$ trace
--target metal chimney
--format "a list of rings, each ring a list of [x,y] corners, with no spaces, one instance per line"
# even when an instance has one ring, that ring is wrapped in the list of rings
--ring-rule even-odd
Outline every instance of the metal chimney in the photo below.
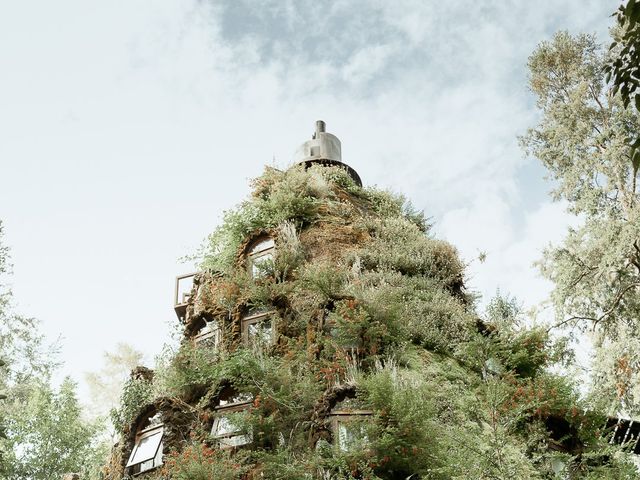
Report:
[[[294,158],[295,164],[304,164],[306,169],[314,164],[318,164],[326,166],[337,166],[345,169],[358,185],[362,187],[362,182],[357,172],[341,161],[341,141],[334,135],[326,132],[326,125],[324,121],[318,120],[315,124],[315,131],[311,139],[303,143],[296,151]]]

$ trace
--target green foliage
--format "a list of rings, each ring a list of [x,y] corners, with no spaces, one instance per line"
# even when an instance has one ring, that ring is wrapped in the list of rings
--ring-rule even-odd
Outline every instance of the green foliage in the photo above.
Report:
[[[278,246],[274,259],[272,263],[273,272],[266,272],[267,274],[271,273],[277,281],[283,281],[292,275],[302,264],[305,258],[305,253],[300,241],[295,227],[293,223],[288,221],[280,224],[277,230]]]
[[[332,337],[339,348],[355,351],[362,355],[376,355],[382,353],[385,346],[391,342],[390,333],[387,325],[371,316],[365,308],[353,300],[339,301],[334,311],[328,317],[328,323],[333,326]]]
[[[372,406],[379,414],[372,437],[372,448],[377,454],[374,462],[382,478],[404,478],[412,474],[423,475],[431,470],[437,470],[442,467],[443,454],[442,449],[443,424],[438,420],[439,414],[445,411],[452,401],[456,401],[459,397],[441,387],[434,391],[432,381],[419,381],[416,373],[397,371],[392,367],[388,367],[362,381],[362,387]]]
[[[216,388],[224,383],[229,382],[239,386],[247,385],[250,379],[260,376],[266,367],[262,360],[254,355],[250,351],[241,349],[222,358],[214,349],[199,348],[190,343],[183,343],[177,352],[163,368],[157,370],[154,379],[154,387],[146,386],[147,394],[153,389],[153,397],[149,396],[149,400],[165,397],[190,398],[198,397],[203,389],[212,389],[212,393],[217,393]]]
[[[374,189],[360,189],[341,169],[313,167],[282,172],[271,169],[254,182],[255,195],[229,214],[213,235],[205,253],[204,266],[224,270],[225,274],[200,284],[191,315],[205,314],[218,318],[224,336],[219,348],[196,347],[186,339],[177,351],[168,353],[145,394],[130,385],[117,419],[123,427],[147,404],[170,396],[174,405],[182,403],[202,421],[189,430],[190,442],[166,445],[168,453],[161,475],[176,479],[234,478],[313,479],[467,479],[554,478],[548,444],[565,445],[546,425],[550,418],[560,423],[581,446],[563,446],[570,461],[599,447],[601,417],[589,418],[572,382],[548,372],[566,353],[564,342],[553,342],[546,330],[525,328],[516,301],[498,296],[489,306],[482,333],[478,332],[478,317],[463,287],[464,267],[452,246],[431,237],[425,218],[401,197]],[[219,450],[207,431],[221,392],[229,386],[254,398],[249,408],[229,415],[240,431],[251,432],[253,442],[232,453]],[[255,349],[242,343],[240,318],[256,308],[274,310],[277,344]],[[265,232],[275,239],[275,256],[254,279],[242,261],[246,242]],[[357,408],[362,415],[349,421],[358,433],[351,444],[340,446],[330,420],[331,410]],[[584,466],[585,476],[595,467]]]
[[[414,206],[404,196],[395,194],[387,191],[381,191],[373,187],[368,187],[362,191],[361,196],[367,203],[372,212],[383,218],[402,218],[408,221],[417,227],[423,233],[428,233],[430,226],[423,212],[414,208]]]
[[[123,432],[133,421],[144,406],[148,405],[151,399],[151,395],[150,382],[142,379],[130,378],[125,384],[122,390],[119,406],[110,410],[111,421],[114,426],[119,432]]]
[[[273,450],[256,452],[255,460],[260,466],[260,474],[264,475],[264,478],[271,478],[281,480],[296,480],[317,478],[313,475],[320,470],[315,458],[307,451],[294,449],[289,446],[277,446]]]
[[[254,196],[232,210],[225,212],[223,220],[220,225],[208,238],[200,252],[203,259],[202,267],[229,273],[234,265],[240,247],[250,235],[264,231],[273,231],[290,221],[299,229],[316,221],[320,215],[332,214],[338,217],[351,216],[353,208],[345,204],[342,200],[346,194],[352,194],[356,205],[363,205],[374,215],[384,218],[400,217],[411,223],[421,232],[427,232],[429,227],[422,212],[417,211],[402,196],[398,196],[372,188],[363,189],[357,186],[343,169],[314,166],[305,171],[302,167],[295,167],[283,172],[268,167],[262,176],[254,181]]]
[[[360,287],[355,290],[356,297],[361,300],[373,319],[386,326],[394,338],[394,343],[413,342],[435,351],[453,351],[459,343],[468,339],[475,322],[473,316],[458,299],[442,288],[442,283],[431,278],[421,277],[408,277],[393,271],[393,273],[364,275]]]
[[[262,177],[255,182],[256,192],[251,201],[246,201],[234,210],[227,211],[220,226],[210,235],[203,249],[203,267],[227,272],[232,268],[239,248],[249,235],[262,231],[274,229],[285,222],[294,221],[301,225],[309,223],[316,218],[320,199],[330,195],[326,180],[315,170],[308,175],[301,167],[284,172],[273,169],[267,169]]]
[[[247,472],[248,468],[242,464],[242,456],[232,456],[230,452],[211,448],[198,442],[188,444],[181,452],[173,452],[165,458],[161,476],[169,472],[172,480],[209,480],[214,478],[218,480],[232,480],[240,478]]]
[[[635,99],[635,107],[640,111],[640,63],[640,4],[635,0],[628,0],[626,5],[621,5],[616,13],[618,28],[615,32],[614,40],[609,49],[613,54],[605,66],[605,71],[607,75],[607,81],[611,80],[613,84],[613,94],[619,92],[625,107]]]
[[[592,36],[584,35],[573,36],[561,31],[549,42],[543,42],[529,59],[531,89],[537,97],[542,116],[540,124],[529,131],[522,141],[527,151],[543,163],[556,183],[555,196],[569,201],[572,212],[596,216],[615,214],[624,216],[637,201],[636,180],[630,160],[630,152],[627,140],[636,133],[638,126],[638,113],[624,108],[620,99],[608,94],[603,72],[604,52]]]
[[[308,366],[303,363],[300,354],[296,357],[272,361],[270,368],[266,369],[262,376],[251,379],[255,398],[251,414],[245,420],[247,429],[253,432],[255,445],[262,450],[270,451],[279,448],[287,448],[293,451],[305,451],[308,447],[308,430],[311,423],[311,414],[315,403],[322,393],[322,384]],[[267,453],[261,453],[266,458]]]
[[[543,42],[530,58],[531,88],[537,96],[542,115],[541,123],[522,140],[529,152],[542,161],[556,181],[555,197],[566,199],[572,211],[582,215],[582,225],[570,230],[562,246],[547,249],[540,264],[543,275],[555,283],[552,297],[558,325],[596,330],[596,356],[593,401],[611,413],[621,411],[628,415],[640,411],[637,401],[638,378],[615,365],[637,365],[640,360],[635,344],[640,332],[640,216],[637,168],[630,161],[633,154],[629,139],[636,138],[640,123],[637,110],[625,108],[625,100],[607,85],[603,70],[606,60],[606,53],[591,36],[558,33],[551,42]],[[628,2],[634,10],[635,2]],[[625,86],[627,95],[632,91]]]
[[[7,388],[16,389],[16,395],[22,386],[32,379],[46,379],[58,365],[55,359],[57,347],[45,345],[43,334],[38,333],[40,329],[39,322],[35,319],[23,316],[14,312],[12,308],[12,293],[5,283],[5,275],[10,274],[9,251],[3,244],[3,230],[2,223],[0,220],[0,358],[11,367],[5,371],[5,380]]]
[[[82,472],[87,480],[96,479],[98,465],[104,461],[106,449],[99,439],[102,428],[101,422],[87,422],[83,420],[81,409],[76,397],[76,386],[71,380],[65,379],[57,390],[51,386],[51,376],[58,366],[55,346],[46,346],[38,321],[17,314],[12,310],[10,289],[6,286],[5,277],[10,271],[8,248],[2,244],[2,224],[0,220],[0,358],[3,364],[0,368],[0,393],[7,398],[0,399],[0,477],[18,480],[31,480],[57,478],[68,472]]]
[[[99,417],[108,415],[111,410],[117,406],[121,396],[123,387],[126,382],[131,371],[142,363],[142,353],[134,349],[132,346],[125,343],[118,343],[113,352],[104,352],[104,366],[98,371],[85,374],[85,380],[89,388],[91,409],[90,414],[94,417]]]
[[[337,268],[329,264],[320,263],[306,265],[301,276],[300,281],[301,285],[306,291],[310,291],[320,296],[319,302],[325,302],[330,299],[336,299],[344,296],[346,287],[348,280],[348,272],[343,269]]]
[[[28,480],[59,478],[66,472],[80,472],[87,478],[97,478],[97,467],[104,459],[104,450],[97,445],[97,437],[102,427],[99,423],[91,424],[83,422],[81,415],[81,408],[75,394],[75,384],[66,378],[57,392],[44,382],[32,385],[26,402],[12,405],[13,411],[8,420],[7,430],[9,439],[13,446],[7,478]]]
[[[515,299],[502,296],[498,294],[489,303],[485,311],[486,332],[482,335],[475,335],[467,346],[475,353],[465,358],[479,371],[492,371],[499,373],[510,371],[519,377],[535,377],[549,367],[569,360],[571,356],[567,349],[567,340],[563,338],[552,339],[550,333],[542,327],[526,328],[522,325],[522,315],[520,308]]]
[[[414,224],[401,217],[373,221],[367,225],[373,238],[372,242],[364,247],[360,254],[363,267],[370,270],[391,270],[410,276],[424,276],[435,279],[445,286],[451,286],[462,282],[463,265],[457,256],[455,249],[447,243],[429,238]]]

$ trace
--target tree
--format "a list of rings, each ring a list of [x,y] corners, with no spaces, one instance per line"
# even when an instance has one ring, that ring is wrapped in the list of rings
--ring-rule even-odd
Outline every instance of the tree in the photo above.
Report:
[[[48,378],[51,371],[55,366],[51,353],[56,349],[44,347],[42,336],[38,334],[37,323],[34,319],[21,316],[15,313],[11,307],[12,293],[6,282],[11,269],[8,247],[3,244],[3,226],[0,220],[0,357],[4,365],[0,367],[0,391],[6,398],[0,401],[0,427],[2,434],[0,438],[0,473],[6,473],[11,467],[14,445],[8,425],[13,408],[16,403],[24,402],[29,394],[31,382]]]
[[[628,0],[627,5],[621,5],[616,13],[618,28],[614,30],[614,41],[609,48],[611,55],[604,67],[607,74],[607,81],[612,81],[612,93],[619,93],[625,107],[628,108],[629,104],[634,104],[637,111],[640,111],[640,3],[635,0]],[[636,172],[640,167],[640,133],[628,140],[632,151],[632,165]]]
[[[51,386],[52,374],[59,365],[56,359],[56,347],[46,345],[37,320],[16,314],[11,307],[11,291],[6,282],[6,276],[10,271],[8,248],[2,244],[2,224],[0,221],[0,278],[6,283],[0,283],[0,357],[4,363],[0,368],[0,389],[7,397],[0,402],[0,478],[9,478],[17,480],[31,480],[59,478],[66,472],[81,471],[89,475],[103,459],[105,451],[101,451],[95,440],[101,424],[85,422],[76,395],[76,385],[69,379],[65,379],[57,390]]]
[[[605,66],[605,71],[607,75],[607,81],[613,81],[613,94],[619,92],[625,107],[634,102],[636,107],[640,111],[640,3],[635,0],[628,0],[627,5],[621,5],[615,14],[618,28],[614,33],[614,41],[610,47],[612,55]]]
[[[523,137],[522,142],[528,152],[543,163],[554,182],[553,198],[567,200],[570,210],[581,217],[582,225],[570,230],[561,246],[547,249],[540,264],[542,273],[554,283],[552,297],[559,326],[574,326],[595,332],[596,349],[604,359],[606,348],[618,352],[610,366],[621,362],[631,368],[614,368],[604,372],[596,363],[597,374],[595,380],[612,414],[621,409],[632,410],[631,389],[624,387],[613,391],[604,387],[611,384],[606,378],[635,375],[640,364],[640,354],[632,344],[632,339],[640,338],[640,209],[638,205],[638,171],[630,160],[632,149],[627,140],[640,129],[638,112],[625,107],[623,99],[607,85],[603,68],[607,52],[589,35],[572,36],[561,31],[550,41],[541,43],[529,59],[530,85],[542,115],[541,122]],[[620,385],[637,382],[637,378],[617,378]]]
[[[142,364],[143,354],[130,345],[125,343],[118,343],[114,352],[104,352],[104,365],[99,371],[86,373],[85,378],[89,388],[91,404],[90,405],[92,415],[96,417],[106,417],[112,409],[116,407],[119,401],[124,384],[128,379],[131,371],[137,366]]]
[[[15,401],[7,426],[15,455],[11,463],[9,478],[36,480],[48,480],[52,478],[60,478],[64,473],[77,472],[90,473],[94,465],[103,461],[104,457],[99,450],[94,448],[94,440],[101,425],[88,423],[83,420],[81,407],[75,393],[76,385],[67,377],[56,391],[48,383],[38,382],[32,385],[25,402]]]

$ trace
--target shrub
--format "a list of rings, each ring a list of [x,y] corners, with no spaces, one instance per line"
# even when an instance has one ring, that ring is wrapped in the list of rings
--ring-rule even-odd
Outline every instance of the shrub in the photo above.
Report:
[[[414,224],[403,218],[390,218],[385,220],[369,221],[368,227],[373,238],[370,244],[364,246],[359,253],[363,267],[369,270],[387,270],[396,271],[407,276],[426,276],[439,282],[444,286],[451,287],[462,282],[463,265],[457,256],[455,249],[445,242],[429,238]]]
[[[474,317],[463,304],[442,288],[440,283],[425,277],[408,277],[395,272],[387,274],[364,275],[360,288],[355,290],[356,297],[362,300],[373,319],[385,325],[396,343],[410,341],[435,351],[454,351],[460,343],[468,340],[475,325]]]
[[[236,480],[242,478],[251,468],[243,463],[243,454],[233,455],[227,450],[213,449],[204,444],[197,442],[190,443],[179,452],[175,451],[165,457],[161,475],[165,475],[174,480]]]
[[[112,409],[110,413],[111,420],[116,429],[121,433],[131,424],[143,407],[149,404],[152,398],[151,389],[151,382],[141,379],[131,378],[124,385],[118,408]]]

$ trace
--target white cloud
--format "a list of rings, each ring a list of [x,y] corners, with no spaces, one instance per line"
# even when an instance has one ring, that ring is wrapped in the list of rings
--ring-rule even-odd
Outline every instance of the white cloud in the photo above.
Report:
[[[403,192],[437,221],[436,231],[456,244],[468,259],[485,249],[489,254],[486,264],[471,264],[472,287],[491,295],[497,285],[532,303],[543,298],[547,288],[530,266],[544,244],[561,236],[567,221],[558,205],[543,203],[546,193],[519,175],[531,163],[524,160],[515,140],[536,116],[526,89],[526,58],[537,43],[560,28],[604,33],[617,3],[571,1],[557,2],[400,2],[278,2],[126,1],[13,2],[0,5],[0,130],[4,135],[0,148],[0,211],[14,255],[16,296],[24,312],[41,318],[48,336],[65,336],[64,355],[73,374],[98,366],[102,350],[124,339],[149,352],[157,351],[175,318],[171,308],[172,276],[190,267],[178,265],[175,259],[192,250],[215,225],[222,210],[238,202],[249,191],[245,182],[275,157],[277,165],[287,165],[296,146],[311,135],[314,120],[322,117],[343,142],[344,159],[369,183]]]
[[[386,67],[389,60],[392,55],[397,52],[398,48],[390,45],[374,45],[376,46],[367,47],[355,52],[343,69],[343,78],[349,83],[355,86],[360,86],[372,80],[376,74],[380,74],[383,68]]]

